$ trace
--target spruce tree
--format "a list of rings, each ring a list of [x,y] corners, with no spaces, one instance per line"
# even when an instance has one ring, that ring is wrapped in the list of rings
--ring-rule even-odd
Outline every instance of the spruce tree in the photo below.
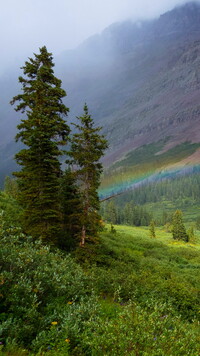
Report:
[[[66,96],[66,92],[61,87],[61,81],[55,77],[53,69],[54,65],[52,55],[44,46],[40,50],[40,54],[34,54],[34,58],[29,59],[22,68],[25,77],[20,76],[19,81],[22,86],[22,93],[16,96],[12,99],[11,104],[19,102],[15,110],[26,114],[17,127],[19,131],[16,137],[16,141],[21,140],[25,147],[15,156],[17,163],[22,167],[21,171],[13,173],[18,179],[20,193],[20,201],[24,208],[23,221],[23,225],[26,232],[31,234],[35,238],[40,237],[55,242],[60,230],[60,224],[59,181],[61,174],[61,165],[59,159],[63,152],[61,146],[66,144],[70,130],[64,119],[69,110],[62,102],[62,98]]]
[[[156,237],[155,228],[155,221],[153,220],[152,219],[149,226],[149,230],[150,236],[151,238],[155,238]]]
[[[62,176],[61,183],[60,196],[61,208],[63,227],[63,233],[59,243],[59,246],[68,250],[76,247],[77,241],[77,236],[79,232],[80,228],[81,201],[80,196],[73,172],[69,169],[66,169]]]
[[[173,216],[172,221],[172,231],[173,239],[178,240],[182,240],[186,242],[188,241],[188,236],[184,225],[182,219],[182,212],[180,210],[176,210],[176,211]]]
[[[78,117],[79,123],[75,124],[76,132],[73,136],[71,142],[71,149],[68,153],[72,160],[66,162],[69,163],[76,168],[73,170],[75,178],[78,184],[81,201],[81,211],[79,215],[80,227],[80,245],[84,247],[86,238],[88,242],[94,242],[96,239],[100,218],[98,213],[99,207],[99,199],[97,190],[100,184],[100,177],[102,170],[102,165],[99,161],[103,155],[104,151],[107,147],[107,142],[103,135],[100,134],[101,127],[94,127],[94,122],[89,114],[87,105],[85,103],[84,108],[84,112],[83,116]]]
[[[117,224],[118,220],[117,213],[117,211],[115,203],[111,200],[111,201],[107,203],[106,207],[105,216],[106,220],[107,220],[113,224]]]

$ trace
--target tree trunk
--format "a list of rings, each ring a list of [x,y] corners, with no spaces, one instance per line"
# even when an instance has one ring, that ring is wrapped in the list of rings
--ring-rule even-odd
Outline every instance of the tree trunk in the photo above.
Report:
[[[82,248],[85,244],[85,242],[86,232],[84,224],[82,227],[82,232],[80,245]]]

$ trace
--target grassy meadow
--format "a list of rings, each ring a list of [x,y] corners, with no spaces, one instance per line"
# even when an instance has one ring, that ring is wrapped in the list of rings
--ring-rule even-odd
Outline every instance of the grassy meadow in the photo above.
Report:
[[[148,228],[117,225],[111,233],[110,225],[105,226],[101,234],[101,242],[96,248],[92,245],[81,249],[70,255],[37,242],[23,235],[19,226],[11,227],[11,222],[2,213],[1,218],[1,237],[0,256],[2,268],[1,275],[1,304],[0,355],[12,356],[31,355],[47,355],[52,356],[77,355],[99,356],[103,355],[164,356],[200,356],[200,307],[199,303],[200,289],[200,232],[195,232],[196,240],[193,244],[172,241],[172,234],[167,232],[162,228],[156,228],[156,238],[150,238]],[[10,220],[12,215],[11,205],[8,205]],[[13,212],[14,223],[17,223]]]
[[[186,226],[190,226],[192,224],[196,225],[195,224],[195,223],[197,219],[200,215],[200,205],[196,203],[185,206],[182,204],[178,205],[171,201],[163,200],[165,201],[153,203],[147,203],[143,205],[143,207],[148,210],[146,211],[153,212],[154,217],[156,221],[161,221],[162,219],[163,209],[167,214],[171,214],[171,215],[178,209],[182,210],[183,215],[183,219]],[[198,232],[197,230],[197,234],[198,236]]]

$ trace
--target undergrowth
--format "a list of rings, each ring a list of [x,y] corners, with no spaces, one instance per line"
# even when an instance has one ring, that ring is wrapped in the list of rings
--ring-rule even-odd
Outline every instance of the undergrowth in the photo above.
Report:
[[[2,212],[0,235],[1,299],[0,355],[14,356],[29,355],[78,355],[99,356],[103,355],[166,356],[198,356],[200,343],[199,334],[199,285],[200,251],[194,246],[172,246],[158,239],[149,239],[143,229],[133,229],[132,235],[127,233],[127,229],[122,227],[120,232],[112,232],[106,231],[102,233],[102,243],[95,248],[92,254],[81,248],[76,254],[76,258],[44,245],[40,241],[34,242],[31,237],[24,236],[19,227],[8,226],[5,216]]]

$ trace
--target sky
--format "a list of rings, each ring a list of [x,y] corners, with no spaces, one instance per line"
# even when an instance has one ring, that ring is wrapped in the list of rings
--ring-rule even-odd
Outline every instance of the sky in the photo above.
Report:
[[[34,53],[38,53],[38,49],[46,44],[48,51],[53,53],[54,57],[65,50],[74,48],[90,36],[100,32],[112,23],[130,18],[134,20],[143,19],[154,18],[178,5],[193,1],[187,0],[104,0],[0,0],[0,46],[1,50],[0,61],[0,74],[4,72],[10,66],[19,62],[23,65],[26,59]]]

